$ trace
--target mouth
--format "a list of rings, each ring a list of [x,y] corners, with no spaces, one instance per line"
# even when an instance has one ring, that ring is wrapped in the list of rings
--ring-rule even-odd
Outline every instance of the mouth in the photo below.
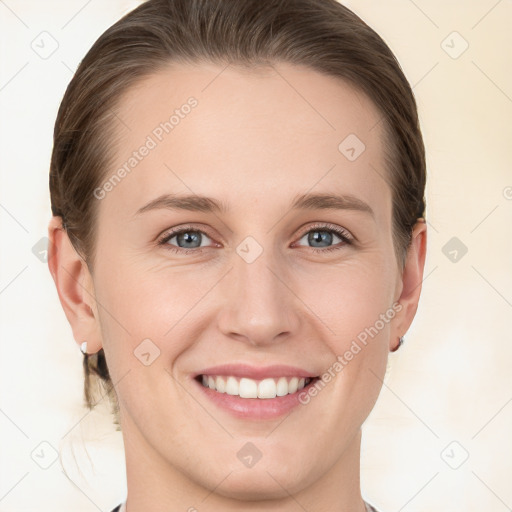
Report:
[[[286,376],[260,379],[260,380],[250,378],[231,375],[213,375],[199,374],[194,378],[202,387],[207,388],[217,393],[229,395],[245,399],[273,399],[290,395],[296,395],[301,391],[313,385],[320,377],[314,377]]]
[[[310,389],[321,377],[299,366],[293,366],[286,364],[276,364],[264,367],[243,363],[227,363],[202,369],[191,377],[201,395],[218,408],[244,421],[260,421],[275,420],[295,410],[302,411],[307,410],[298,406],[310,403],[306,398]]]

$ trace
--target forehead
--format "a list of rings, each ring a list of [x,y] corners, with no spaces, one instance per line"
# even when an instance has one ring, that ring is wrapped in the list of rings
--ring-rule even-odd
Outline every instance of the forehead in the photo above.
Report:
[[[378,208],[389,208],[389,191],[384,179],[384,152],[379,111],[365,95],[345,81],[325,75],[305,67],[281,63],[273,66],[254,68],[208,64],[172,64],[147,77],[127,91],[118,106],[115,120],[117,136],[114,163],[107,173],[107,179],[122,167],[127,171],[100,208],[126,208],[125,213],[134,212],[144,203],[165,192],[193,193],[214,196],[227,203],[236,198],[241,206],[265,200],[272,194],[278,201],[309,190],[353,193]]]

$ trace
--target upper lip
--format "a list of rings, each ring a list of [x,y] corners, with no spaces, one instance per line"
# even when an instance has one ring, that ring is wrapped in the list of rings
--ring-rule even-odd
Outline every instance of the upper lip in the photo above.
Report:
[[[312,378],[317,376],[301,368],[287,365],[274,365],[263,367],[258,367],[246,364],[225,364],[207,368],[200,371],[196,376],[205,375],[218,376],[216,375],[243,377],[250,378],[256,380],[261,380],[267,378],[289,377]]]

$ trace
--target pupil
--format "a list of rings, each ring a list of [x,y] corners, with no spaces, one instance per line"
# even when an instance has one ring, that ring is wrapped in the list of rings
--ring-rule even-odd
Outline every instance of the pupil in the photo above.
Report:
[[[192,234],[190,233],[192,232],[186,232],[179,235],[178,236],[178,240],[184,241],[187,245],[188,244],[195,241],[197,242],[199,238],[198,233]]]
[[[332,234],[328,232],[324,231],[315,231],[309,234],[309,242],[311,243],[315,243],[319,241],[321,242],[323,239],[324,243],[325,241],[330,242],[332,237]],[[320,237],[316,235],[320,233]]]

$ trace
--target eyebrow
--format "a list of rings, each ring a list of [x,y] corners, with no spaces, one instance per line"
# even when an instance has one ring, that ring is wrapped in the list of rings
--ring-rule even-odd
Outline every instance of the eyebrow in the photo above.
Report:
[[[225,203],[206,196],[192,195],[163,194],[137,210],[136,215],[149,211],[157,209],[165,209],[195,211],[207,213],[226,213],[230,210]],[[309,193],[296,196],[291,205],[291,210],[316,210],[320,209],[335,210],[350,210],[363,212],[375,217],[373,210],[367,203],[356,197],[350,194],[344,195],[337,195],[322,193]]]

